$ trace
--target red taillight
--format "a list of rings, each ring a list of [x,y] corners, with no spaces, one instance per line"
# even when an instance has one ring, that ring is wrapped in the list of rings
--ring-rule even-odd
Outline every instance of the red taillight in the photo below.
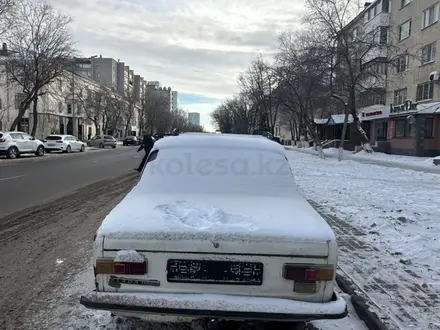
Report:
[[[120,274],[127,275],[145,275],[147,272],[147,260],[141,263],[129,262],[116,262],[110,259],[98,259],[96,262],[96,274],[117,274],[122,275]]]
[[[283,270],[283,278],[288,280],[299,281],[332,281],[334,277],[334,272],[335,270],[333,266],[325,266],[305,265],[285,264]]]
[[[7,142],[7,139],[5,138],[0,138],[0,143]]]

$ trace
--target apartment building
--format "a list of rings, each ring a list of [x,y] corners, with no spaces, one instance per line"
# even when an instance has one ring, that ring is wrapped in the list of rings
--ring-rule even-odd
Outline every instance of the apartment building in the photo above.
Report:
[[[200,126],[200,113],[194,112],[189,112],[188,115],[188,120],[190,124],[196,126]]]

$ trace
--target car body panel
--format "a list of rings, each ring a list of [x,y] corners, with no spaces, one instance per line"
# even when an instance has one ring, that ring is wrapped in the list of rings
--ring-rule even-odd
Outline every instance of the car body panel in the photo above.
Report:
[[[96,234],[94,242],[94,265],[100,260],[117,260],[120,254],[131,250],[147,263],[148,271],[141,275],[95,274],[97,290],[107,293],[170,294],[201,294],[234,296],[251,298],[284,299],[294,302],[315,303],[318,309],[331,302],[334,294],[338,247],[334,233],[326,222],[310,205],[298,191],[283,147],[263,137],[239,137],[226,134],[203,134],[196,133],[164,138],[156,142],[138,185],[106,217]],[[233,283],[221,280],[184,279],[175,281],[168,277],[169,262],[174,259],[194,261],[195,265],[207,261],[218,265],[222,263],[257,263],[261,266],[261,282],[244,283],[242,278]],[[332,279],[313,281],[310,291],[300,291],[302,282],[285,279],[284,265],[323,267],[332,269]],[[308,318],[320,318],[319,312],[311,315],[303,308],[291,313],[306,313]],[[145,310],[135,310],[134,313],[145,313]],[[177,164],[178,171],[171,167]],[[338,312],[333,315],[344,315]]]

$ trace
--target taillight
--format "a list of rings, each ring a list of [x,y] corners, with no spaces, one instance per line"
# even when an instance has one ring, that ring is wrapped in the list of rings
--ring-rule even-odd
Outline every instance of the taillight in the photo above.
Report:
[[[283,278],[288,280],[299,281],[332,281],[334,277],[335,273],[335,268],[332,266],[303,265],[285,264],[283,268]]]
[[[0,138],[0,143],[7,142],[7,138]]]
[[[133,275],[143,275],[147,274],[147,261],[141,262],[116,262],[111,259],[97,259],[96,264],[96,274],[110,274]]]

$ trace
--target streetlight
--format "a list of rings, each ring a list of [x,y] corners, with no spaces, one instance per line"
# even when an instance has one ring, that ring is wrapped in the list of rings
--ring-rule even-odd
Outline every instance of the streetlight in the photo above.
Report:
[[[72,111],[72,135],[78,138],[78,125],[76,116],[75,99],[75,75],[76,67],[75,62],[78,58],[77,57],[73,57],[72,64],[72,85],[71,83],[72,91],[72,103],[71,107]],[[99,56],[95,55],[87,58],[85,59],[92,59],[97,57]]]

